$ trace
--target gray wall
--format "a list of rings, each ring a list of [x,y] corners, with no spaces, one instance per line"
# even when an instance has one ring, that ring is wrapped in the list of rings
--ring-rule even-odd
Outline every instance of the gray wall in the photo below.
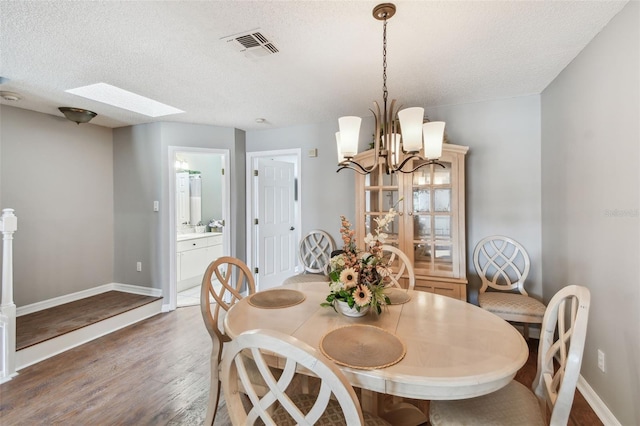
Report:
[[[115,247],[114,282],[148,287],[159,288],[163,278],[162,267],[166,263],[161,256],[163,240],[160,212],[153,212],[153,201],[159,200],[161,211],[165,207],[161,184],[164,170],[162,166],[161,135],[161,123],[154,123],[114,129],[113,134],[114,205],[115,224],[114,229]],[[136,265],[138,261],[142,262],[142,272],[136,272]],[[167,225],[165,233],[169,233]]]
[[[301,202],[302,236],[313,229],[322,229],[332,235],[338,247],[342,246],[339,231],[340,223],[339,218],[342,214],[354,221],[355,208],[354,193],[354,172],[347,170],[336,173],[337,158],[335,136],[338,127],[337,118],[335,122],[314,124],[284,128],[247,132],[247,152],[279,150],[301,148],[300,180],[298,190]],[[373,128],[372,120],[364,120],[361,135],[362,148],[364,148],[364,141],[371,132],[363,129]],[[309,157],[307,152],[312,149],[317,149],[317,157]]]
[[[245,259],[244,132],[233,129],[199,125],[171,123],[158,123],[115,129],[110,129],[90,124],[78,125],[60,117],[4,106],[0,107],[1,119],[0,208],[14,208],[19,219],[19,229],[14,241],[14,299],[18,307],[113,282],[163,289],[168,295],[169,275],[169,188],[167,175],[169,146],[229,149],[231,169],[231,215],[235,222],[230,231],[232,255]],[[160,212],[152,212],[154,200],[160,201]],[[142,262],[142,272],[136,272],[137,261]]]
[[[467,266],[469,283],[469,299],[476,304],[480,281],[473,266],[472,256],[475,245],[483,238],[490,235],[503,235],[511,237],[522,244],[528,253],[531,261],[531,268],[525,287],[531,296],[541,299],[543,294],[541,279],[542,272],[541,243],[540,99],[538,95],[427,109],[426,113],[431,120],[441,120],[446,122],[446,132],[450,143],[469,146],[466,167]]]
[[[640,107],[640,3],[631,1],[545,90],[542,95],[542,201],[544,293],[546,301],[560,288],[568,284],[580,284],[591,290],[591,309],[581,374],[623,425],[640,425],[640,287],[639,278],[640,240],[640,131],[639,127]],[[606,372],[602,373],[597,367],[597,349],[604,350],[606,357]]]
[[[540,96],[529,96],[504,100],[434,108],[426,111],[431,120],[446,120],[448,140],[452,143],[471,147],[467,159],[467,267],[472,290],[478,287],[479,281],[473,269],[471,256],[475,243],[487,235],[502,234],[512,237],[524,245],[531,257],[532,267],[526,287],[532,295],[542,298],[541,274],[540,167]],[[270,149],[302,148],[302,235],[314,228],[324,229],[331,234],[340,247],[339,217],[342,213],[354,221],[354,172],[347,170],[336,173],[337,155],[334,135],[338,126],[337,121],[287,128],[247,132],[247,148],[248,152]],[[373,118],[364,119],[360,135],[362,151],[370,141],[373,130]],[[313,148],[318,148],[318,157],[310,158],[306,153]],[[476,299],[475,291],[470,291],[471,301]]]
[[[111,129],[89,124],[78,125],[63,118],[2,105],[0,111],[2,122],[0,129],[0,141],[2,152],[0,171],[2,186],[0,204],[1,208],[14,208],[18,217],[18,230],[14,237],[14,300],[18,307],[113,282],[114,247],[113,182]]]
[[[169,295],[169,238],[174,238],[170,228],[169,208],[169,146],[230,149],[231,179],[231,216],[235,221],[230,228],[231,255],[245,259],[244,225],[244,133],[234,129],[203,125],[172,123],[155,123],[115,129],[114,133],[115,218],[116,255],[113,278],[118,282],[162,289],[165,295]],[[143,261],[143,272],[135,272],[136,261]],[[153,212],[153,200],[160,201],[160,212]]]

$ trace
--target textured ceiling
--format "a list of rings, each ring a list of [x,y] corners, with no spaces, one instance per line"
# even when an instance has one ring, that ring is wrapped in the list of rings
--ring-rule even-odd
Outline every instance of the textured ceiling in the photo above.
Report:
[[[343,115],[368,116],[373,100],[382,101],[382,23],[371,17],[375,1],[200,1],[78,1],[0,1],[0,90],[21,93],[21,101],[1,103],[63,117],[56,107],[69,106],[91,109],[99,114],[91,123],[112,128],[156,121],[170,121],[216,125],[249,130],[334,120]],[[431,106],[466,103],[540,93],[576,56],[627,2],[623,1],[396,1],[397,13],[388,23],[388,94],[404,106]],[[69,94],[64,90],[102,81],[179,108],[186,113],[154,119]],[[222,38],[258,27],[278,48],[280,52],[254,60],[231,48]],[[255,122],[259,116],[267,120],[262,125]]]

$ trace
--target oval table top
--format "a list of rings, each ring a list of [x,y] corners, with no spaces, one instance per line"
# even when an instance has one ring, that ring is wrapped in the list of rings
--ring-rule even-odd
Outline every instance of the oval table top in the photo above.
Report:
[[[265,309],[254,306],[245,298],[234,305],[225,316],[224,325],[227,335],[232,338],[247,330],[256,329],[273,329],[293,336],[318,349],[324,335],[340,327],[353,324],[364,324],[377,326],[397,336],[406,347],[406,355],[396,364],[380,369],[368,370],[339,366],[353,386],[381,393],[422,400],[460,399],[474,397],[495,391],[509,383],[528,358],[529,350],[525,340],[515,328],[497,316],[474,305],[448,297],[420,291],[409,291],[410,300],[406,303],[385,307],[381,315],[372,313],[360,318],[345,317],[329,307],[321,307],[329,291],[327,282],[290,284],[279,287],[298,290],[305,294],[304,300],[292,306],[276,309]]]

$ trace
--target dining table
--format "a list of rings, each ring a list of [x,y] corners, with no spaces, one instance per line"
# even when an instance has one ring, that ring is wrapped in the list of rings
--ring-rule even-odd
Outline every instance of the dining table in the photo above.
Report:
[[[224,318],[224,330],[231,339],[246,331],[256,329],[273,329],[292,336],[319,350],[338,365],[353,386],[376,393],[423,400],[449,400],[470,398],[493,392],[508,384],[528,359],[529,349],[522,335],[512,325],[495,315],[467,302],[419,290],[389,289],[392,303],[384,306],[380,314],[373,311],[361,317],[349,317],[339,313],[330,306],[321,306],[329,293],[329,284],[325,281],[288,284],[255,293],[235,303]]]

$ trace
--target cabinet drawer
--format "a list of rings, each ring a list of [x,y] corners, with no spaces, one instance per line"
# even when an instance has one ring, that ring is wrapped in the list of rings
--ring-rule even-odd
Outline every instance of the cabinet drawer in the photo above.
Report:
[[[417,278],[415,289],[433,293],[450,297],[461,300],[466,301],[466,283],[440,282],[432,279],[424,280]]]
[[[208,245],[207,238],[196,238],[198,239],[193,239],[185,241],[181,241],[177,243],[177,251],[180,252],[201,248],[207,247]]]

